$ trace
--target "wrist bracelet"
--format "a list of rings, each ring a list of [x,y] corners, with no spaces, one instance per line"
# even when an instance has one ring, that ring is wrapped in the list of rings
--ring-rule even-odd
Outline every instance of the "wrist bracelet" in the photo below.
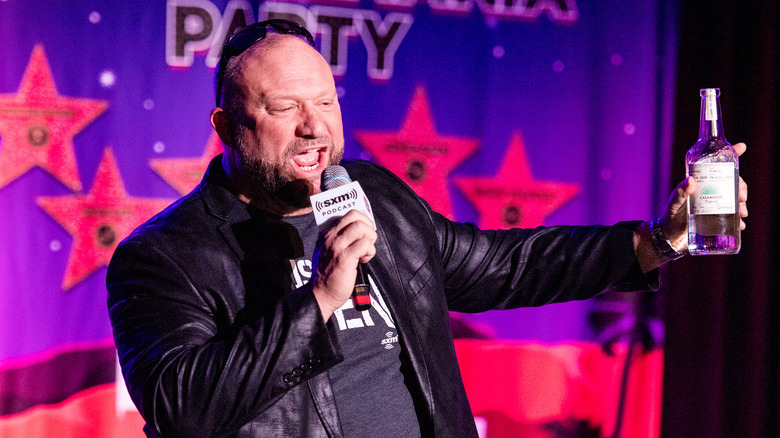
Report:
[[[658,217],[650,222],[650,235],[655,248],[665,257],[671,260],[675,260],[685,256],[687,252],[680,252],[676,251],[664,234],[661,228],[661,218]]]

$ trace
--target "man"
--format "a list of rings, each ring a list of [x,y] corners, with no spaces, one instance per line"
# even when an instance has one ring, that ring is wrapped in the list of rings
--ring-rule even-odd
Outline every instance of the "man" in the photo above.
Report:
[[[472,312],[589,298],[604,290],[653,290],[658,275],[651,271],[686,248],[684,201],[695,183],[686,180],[676,188],[660,223],[621,223],[611,227],[555,227],[530,230],[482,231],[471,225],[451,222],[434,212],[394,175],[376,165],[359,161],[344,163],[352,178],[359,181],[371,201],[377,224],[355,210],[318,234],[308,197],[319,192],[322,170],[340,161],[344,142],[339,103],[329,66],[316,50],[308,32],[293,23],[277,20],[245,27],[226,43],[217,75],[217,107],[211,112],[211,123],[225,145],[224,154],[212,162],[200,186],[134,232],[118,248],[108,270],[109,312],[125,379],[134,402],[146,420],[147,436],[326,437],[477,436],[459,372],[448,320],[448,310]],[[358,313],[350,302],[358,264],[365,263],[372,288],[372,309]],[[741,216],[746,216],[746,186],[741,185]]]

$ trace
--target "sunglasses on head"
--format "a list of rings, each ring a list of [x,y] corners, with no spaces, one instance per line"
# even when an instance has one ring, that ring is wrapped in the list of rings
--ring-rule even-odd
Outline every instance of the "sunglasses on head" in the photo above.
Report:
[[[313,47],[315,47],[314,39],[309,31],[302,26],[292,21],[281,19],[271,19],[246,26],[235,33],[229,38],[226,41],[222,51],[218,66],[218,71],[216,79],[216,106],[221,106],[222,89],[222,85],[227,64],[230,58],[238,56],[250,47],[265,38],[268,32],[269,27],[273,29],[276,33],[283,34],[297,35],[305,38],[306,42]]]

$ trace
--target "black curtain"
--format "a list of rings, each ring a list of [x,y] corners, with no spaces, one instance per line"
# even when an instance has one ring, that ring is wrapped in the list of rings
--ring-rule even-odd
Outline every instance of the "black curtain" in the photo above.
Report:
[[[673,182],[684,178],[684,155],[697,138],[699,113],[699,88],[720,87],[725,136],[731,142],[746,141],[749,150],[740,160],[740,173],[749,185],[749,210],[748,227],[742,234],[742,251],[736,256],[687,257],[664,268],[667,330],[662,421],[662,437],[780,437],[780,295],[775,290],[780,274],[778,202],[780,195],[780,172],[775,171],[780,155],[780,50],[780,15],[777,1],[709,0],[683,0],[681,22],[677,86]]]

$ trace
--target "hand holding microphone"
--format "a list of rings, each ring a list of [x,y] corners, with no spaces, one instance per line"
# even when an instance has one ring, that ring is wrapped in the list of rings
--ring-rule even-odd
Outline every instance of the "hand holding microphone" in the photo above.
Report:
[[[321,188],[322,192],[311,197],[316,221],[322,233],[324,229],[324,240],[317,261],[318,282],[335,292],[344,288],[343,278],[348,270],[355,269],[353,265],[342,257],[336,257],[335,254],[347,254],[352,251],[362,251],[368,241],[371,246],[367,251],[371,254],[359,256],[360,261],[368,261],[374,254],[373,243],[376,237],[370,205],[358,182],[352,182],[344,168],[340,166],[330,166],[323,171]],[[360,311],[371,308],[370,284],[364,272],[362,263],[358,262],[356,278],[352,290],[353,307]],[[363,214],[351,213],[355,209]],[[335,304],[330,307],[339,308]]]

